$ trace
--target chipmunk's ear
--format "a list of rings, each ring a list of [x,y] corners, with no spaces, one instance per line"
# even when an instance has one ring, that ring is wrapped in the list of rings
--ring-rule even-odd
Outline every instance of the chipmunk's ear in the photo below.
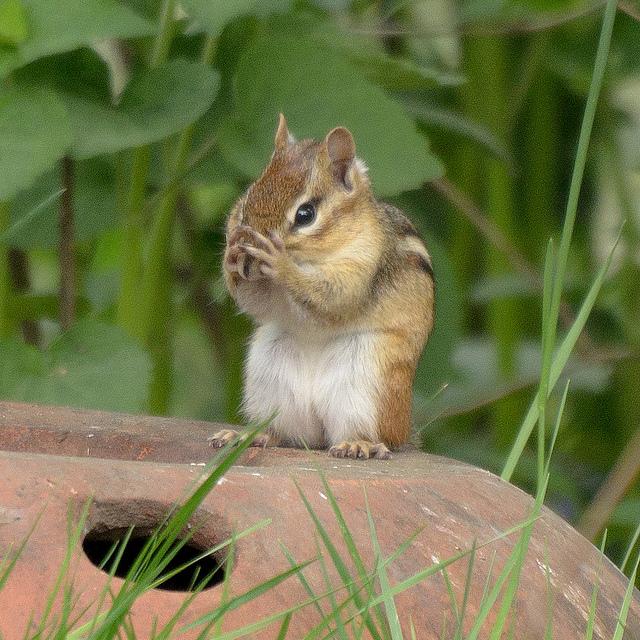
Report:
[[[275,150],[286,149],[290,145],[295,143],[295,139],[289,132],[286,120],[283,114],[280,112],[278,125],[274,140]]]
[[[324,141],[332,172],[337,181],[338,181],[350,190],[353,186],[351,176],[355,158],[355,143],[352,135],[350,131],[343,127],[337,127],[328,133]]]

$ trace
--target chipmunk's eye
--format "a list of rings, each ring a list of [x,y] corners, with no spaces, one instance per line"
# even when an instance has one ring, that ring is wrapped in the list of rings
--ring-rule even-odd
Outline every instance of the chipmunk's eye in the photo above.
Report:
[[[296,212],[294,220],[294,226],[296,227],[305,226],[311,224],[315,220],[316,216],[316,210],[314,205],[310,202],[306,202],[299,206]]]

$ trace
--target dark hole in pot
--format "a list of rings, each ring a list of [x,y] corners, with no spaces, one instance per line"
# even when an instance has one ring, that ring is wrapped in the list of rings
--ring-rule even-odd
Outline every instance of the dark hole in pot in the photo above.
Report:
[[[202,581],[206,582],[204,589],[212,588],[224,580],[225,570],[219,558],[214,554],[195,560],[206,550],[194,544],[191,540],[183,545],[158,575],[159,579],[171,575],[155,588],[156,589],[187,592],[195,590]],[[120,552],[122,542],[126,537],[127,532],[120,529],[112,531],[88,532],[82,544],[85,554],[92,563],[108,574]],[[150,537],[148,533],[134,529],[118,562],[114,575],[120,578],[125,578]],[[175,571],[187,563],[192,563],[172,575]]]

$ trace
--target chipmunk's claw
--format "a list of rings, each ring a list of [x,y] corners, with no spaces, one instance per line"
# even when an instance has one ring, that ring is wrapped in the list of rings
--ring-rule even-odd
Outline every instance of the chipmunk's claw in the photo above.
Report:
[[[357,459],[367,459],[371,458],[382,459],[391,459],[391,451],[382,443],[374,443],[363,440],[357,440],[355,441],[344,441],[337,445],[333,446],[329,449],[329,454],[335,457]]]

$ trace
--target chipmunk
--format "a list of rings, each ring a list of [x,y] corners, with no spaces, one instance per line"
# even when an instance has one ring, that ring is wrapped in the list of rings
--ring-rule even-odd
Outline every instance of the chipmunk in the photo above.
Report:
[[[430,255],[411,222],[399,209],[374,199],[365,164],[356,157],[354,139],[348,128],[336,127],[322,141],[296,140],[290,135],[284,116],[280,115],[273,155],[265,170],[233,207],[227,220],[224,274],[228,290],[242,310],[257,322],[246,361],[243,412],[251,422],[273,419],[266,433],[253,444],[328,447],[330,454],[337,457],[389,459],[391,449],[406,442],[410,436],[412,385],[419,358],[432,329],[434,318],[434,279]],[[237,436],[237,431],[223,430],[210,438],[212,446],[222,446]]]

